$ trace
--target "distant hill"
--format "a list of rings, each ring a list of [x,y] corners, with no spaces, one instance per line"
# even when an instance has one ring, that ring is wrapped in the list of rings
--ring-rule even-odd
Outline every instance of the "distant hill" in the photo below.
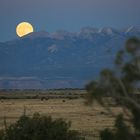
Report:
[[[97,77],[99,72],[103,68],[108,67],[112,67],[113,63],[112,63],[116,53],[118,50],[122,49],[126,40],[127,39],[132,36],[140,36],[140,27],[132,27],[121,29],[114,29],[109,27],[98,29],[97,28],[85,27],[79,32],[73,33],[61,30],[53,33],[49,33],[45,31],[37,32],[33,33],[16,40],[0,43],[0,88],[6,88],[4,89],[13,88],[24,88],[28,89],[33,88],[42,88],[40,89],[49,88],[82,88],[86,83],[92,79]]]

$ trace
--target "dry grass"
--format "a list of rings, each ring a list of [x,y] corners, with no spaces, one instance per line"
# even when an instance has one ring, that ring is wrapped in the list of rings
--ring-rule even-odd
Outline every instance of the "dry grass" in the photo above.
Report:
[[[85,106],[84,104],[84,100],[82,99],[68,100],[69,99],[51,99],[46,101],[42,101],[38,99],[20,99],[16,100],[10,99],[12,100],[1,100],[0,103],[0,128],[4,127],[3,119],[5,115],[7,122],[7,124],[10,124],[14,122],[18,119],[18,117],[22,115],[24,111],[24,107],[26,107],[26,115],[30,115],[29,116],[33,115],[33,113],[37,112],[44,115],[50,115],[54,118],[63,118],[68,121],[72,121],[72,129],[80,131],[82,134],[93,138],[94,135],[98,135],[99,130],[103,129],[106,127],[111,127],[113,126],[114,118],[102,108],[102,107],[95,103],[93,106]],[[111,107],[115,114],[116,113],[122,112],[121,108],[115,107]]]

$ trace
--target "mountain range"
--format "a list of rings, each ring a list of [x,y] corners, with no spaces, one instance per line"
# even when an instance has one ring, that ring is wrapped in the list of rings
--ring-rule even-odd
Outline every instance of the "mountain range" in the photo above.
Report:
[[[0,43],[0,89],[39,89],[62,88],[82,88],[91,80],[97,78],[99,73],[101,69],[108,67],[113,67],[113,61],[115,57],[117,51],[123,49],[125,42],[128,38],[132,36],[136,36],[140,37],[140,26],[131,26],[131,27],[120,29],[116,29],[108,27],[98,29],[98,28],[87,27],[83,28],[78,32],[71,32],[60,30],[53,33],[49,33],[45,31],[34,32],[25,36],[21,38],[10,41]]]

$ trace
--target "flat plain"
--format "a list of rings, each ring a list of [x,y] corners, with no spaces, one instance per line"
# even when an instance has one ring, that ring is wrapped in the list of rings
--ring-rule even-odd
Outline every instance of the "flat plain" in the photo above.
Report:
[[[4,118],[6,118],[7,125],[14,123],[23,113],[26,113],[26,115],[31,116],[36,112],[40,113],[42,115],[46,115],[51,116],[55,119],[56,118],[62,118],[66,120],[67,121],[71,121],[72,123],[71,129],[76,130],[77,130],[82,134],[80,135],[86,136],[87,140],[91,140],[96,137],[98,137],[99,131],[107,127],[112,127],[114,123],[114,119],[111,114],[106,111],[105,109],[95,102],[92,106],[86,106],[85,104],[85,100],[80,96],[75,96],[78,98],[64,98],[61,93],[61,97],[57,98],[52,98],[52,96],[49,100],[48,96],[43,97],[36,99],[21,99],[23,98],[16,99],[12,99],[8,92],[6,96],[10,97],[10,99],[3,99],[3,98],[5,94],[2,93],[0,94],[2,98],[0,101],[0,129],[4,128]],[[115,115],[123,111],[121,108],[116,106],[112,106],[112,108],[111,108]],[[17,97],[18,93],[17,94],[9,93],[13,95],[11,96],[13,97]],[[72,97],[78,93],[73,93],[75,94],[70,94]],[[26,94],[26,98],[28,93],[27,93],[23,95],[25,96]],[[31,96],[31,95],[35,96],[33,93],[29,95]],[[43,93],[43,95],[47,95],[45,94]],[[56,93],[58,97],[58,95],[56,92],[55,95]]]

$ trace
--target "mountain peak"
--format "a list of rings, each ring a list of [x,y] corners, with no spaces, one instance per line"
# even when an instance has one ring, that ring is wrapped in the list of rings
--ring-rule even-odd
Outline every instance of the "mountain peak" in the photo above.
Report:
[[[25,37],[24,35],[23,38],[29,38],[33,39],[38,38],[45,38],[50,37],[50,34],[48,32],[44,31],[40,31],[38,32],[33,32],[29,34],[28,33]]]
[[[115,31],[116,30],[110,27],[103,27],[105,28],[100,28],[98,31],[98,33],[101,33],[109,35],[113,34]]]
[[[131,26],[127,28],[125,33],[131,33],[136,32],[140,32],[140,26]]]
[[[82,28],[80,32],[83,33],[97,33],[98,32],[98,28],[87,27],[83,27],[85,28]]]
[[[122,30],[112,28],[112,27],[95,28],[91,27],[85,27],[80,30],[80,32],[70,32],[63,30],[59,30],[55,32],[49,33],[45,31],[34,32],[27,35],[21,38],[29,38],[33,39],[40,38],[50,38],[58,40],[64,40],[66,38],[73,38],[79,36],[83,38],[89,39],[91,40],[94,36],[94,35],[98,34],[98,35],[102,34],[100,35],[109,35],[109,36],[117,34],[122,34],[139,33],[140,31],[140,26],[130,26],[130,27],[122,29]]]

